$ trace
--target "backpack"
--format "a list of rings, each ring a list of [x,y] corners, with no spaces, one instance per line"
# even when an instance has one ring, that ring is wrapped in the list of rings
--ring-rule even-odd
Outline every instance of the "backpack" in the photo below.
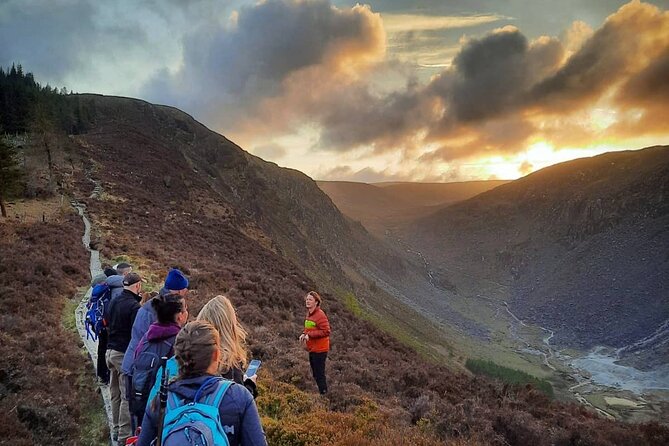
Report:
[[[112,289],[105,282],[94,286],[92,290],[91,295],[87,304],[87,311],[85,315],[85,323],[87,334],[87,338],[91,338],[96,341],[102,330],[106,328],[107,323],[105,319],[105,307],[108,306],[111,296]]]
[[[131,389],[129,401],[130,412],[135,415],[141,420],[146,408],[151,390],[154,385],[158,371],[162,365],[161,358],[172,356],[173,338],[171,343],[166,340],[158,342],[150,342],[145,336],[141,339],[136,351],[132,367],[132,372]]]
[[[220,419],[219,406],[225,394],[233,382],[219,377],[211,377],[202,384],[196,393],[192,402],[183,401],[173,392],[168,392],[167,409],[163,423],[162,438],[161,446],[230,446]],[[200,401],[201,392],[211,381],[218,381],[216,390]]]

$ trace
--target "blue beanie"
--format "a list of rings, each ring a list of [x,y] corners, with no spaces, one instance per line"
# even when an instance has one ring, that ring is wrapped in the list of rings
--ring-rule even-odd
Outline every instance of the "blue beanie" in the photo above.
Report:
[[[171,269],[168,274],[165,281],[165,288],[169,290],[176,291],[188,288],[189,282],[183,273],[178,269]]]

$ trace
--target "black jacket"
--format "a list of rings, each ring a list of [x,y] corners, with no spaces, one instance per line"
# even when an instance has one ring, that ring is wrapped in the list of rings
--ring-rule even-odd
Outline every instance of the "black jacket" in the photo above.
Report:
[[[120,352],[125,352],[131,340],[131,332],[137,312],[140,308],[140,296],[124,288],[122,293],[117,297],[111,300],[107,316],[109,336],[108,343],[108,348]]]

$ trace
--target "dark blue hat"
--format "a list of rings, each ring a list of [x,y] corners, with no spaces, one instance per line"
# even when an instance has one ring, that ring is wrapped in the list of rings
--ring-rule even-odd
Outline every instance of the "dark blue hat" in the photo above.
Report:
[[[183,273],[178,269],[171,269],[168,274],[165,281],[165,287],[169,290],[176,291],[188,288],[189,282]]]

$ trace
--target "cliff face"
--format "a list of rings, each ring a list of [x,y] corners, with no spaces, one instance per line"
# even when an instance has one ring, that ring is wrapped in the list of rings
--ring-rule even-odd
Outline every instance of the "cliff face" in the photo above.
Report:
[[[658,146],[638,151],[612,153],[553,166],[450,207],[422,220],[407,232],[407,237],[424,251],[434,264],[440,266],[442,276],[455,283],[471,280],[491,280],[505,287],[498,297],[508,299],[520,316],[556,330],[556,342],[585,348],[595,345],[624,346],[651,334],[669,317],[666,292],[669,287],[669,216],[669,147]]]

